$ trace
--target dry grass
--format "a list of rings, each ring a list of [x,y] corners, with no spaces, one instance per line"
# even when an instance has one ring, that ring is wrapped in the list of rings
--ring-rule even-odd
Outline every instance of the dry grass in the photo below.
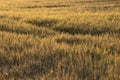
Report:
[[[0,79],[3,80],[61,80],[120,80],[120,69],[119,71],[120,65],[120,0],[49,0],[15,0],[0,0]]]

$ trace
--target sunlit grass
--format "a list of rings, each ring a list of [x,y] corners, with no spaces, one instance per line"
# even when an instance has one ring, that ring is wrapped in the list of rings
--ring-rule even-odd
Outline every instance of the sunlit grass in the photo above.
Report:
[[[120,1],[118,0],[87,0],[37,0],[9,0],[3,1],[5,0],[0,0],[0,79],[5,80],[16,80],[14,79],[21,80],[21,79],[28,80],[85,80],[120,80],[120,70],[119,72],[120,65],[119,60],[120,62]]]

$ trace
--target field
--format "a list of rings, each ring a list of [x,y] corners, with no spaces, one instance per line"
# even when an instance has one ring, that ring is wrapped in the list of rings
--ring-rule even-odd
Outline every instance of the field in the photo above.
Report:
[[[0,80],[120,80],[120,22],[120,0],[0,0]]]

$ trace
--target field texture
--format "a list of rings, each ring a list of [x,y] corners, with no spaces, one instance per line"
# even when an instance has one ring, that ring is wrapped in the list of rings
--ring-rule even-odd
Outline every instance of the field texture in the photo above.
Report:
[[[120,80],[120,0],[0,0],[0,80]]]

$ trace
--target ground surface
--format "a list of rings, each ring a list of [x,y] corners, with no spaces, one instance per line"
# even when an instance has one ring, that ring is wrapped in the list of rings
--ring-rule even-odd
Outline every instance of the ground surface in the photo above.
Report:
[[[3,80],[22,80],[20,79],[27,80],[119,80],[120,78],[120,20],[120,0],[0,0],[0,79]]]

